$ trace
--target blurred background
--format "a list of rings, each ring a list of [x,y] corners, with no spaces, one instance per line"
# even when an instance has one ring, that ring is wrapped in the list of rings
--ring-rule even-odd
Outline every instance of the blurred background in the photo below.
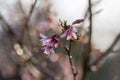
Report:
[[[59,47],[55,50],[56,54],[51,54],[49,57],[45,55],[41,49],[39,33],[42,33],[49,36],[60,31],[59,26],[59,19],[63,20],[67,20],[69,25],[70,23],[77,19],[85,19],[85,21],[81,24],[76,26],[80,31],[79,33],[86,37],[80,41],[82,42],[79,44],[75,44],[73,45],[71,54],[73,57],[73,62],[78,73],[77,72],[76,80],[81,80],[82,74],[82,69],[81,65],[82,61],[82,54],[84,46],[87,42],[87,37],[89,37],[85,34],[89,31],[89,24],[88,0],[0,0],[0,80],[73,80],[72,74],[70,68],[70,64],[67,56],[65,50],[64,50],[60,47]],[[118,0],[91,0],[92,6],[92,25],[93,29],[92,38],[92,45],[91,62],[93,61],[105,52],[113,42],[118,34],[120,34],[120,15],[119,17],[120,12],[119,7],[120,9],[120,1]],[[88,75],[88,80],[120,80],[120,69],[119,71],[120,63],[120,39],[115,48],[114,47],[115,52],[110,52],[110,54],[103,60],[98,64],[96,65],[95,70],[94,72],[90,73],[89,77]]]

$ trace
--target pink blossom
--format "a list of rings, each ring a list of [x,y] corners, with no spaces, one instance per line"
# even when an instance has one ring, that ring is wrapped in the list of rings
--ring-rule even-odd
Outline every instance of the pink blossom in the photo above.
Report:
[[[40,40],[43,44],[44,53],[47,54],[54,53],[54,48],[58,47],[59,37],[59,35],[57,34],[53,35],[49,37],[48,37],[40,33],[40,37],[43,39]]]
[[[49,37],[46,36],[40,33],[40,37],[43,39],[39,40],[43,43],[43,47],[45,45],[50,45],[56,48],[58,45],[59,39],[59,35],[57,34],[53,35]]]
[[[68,29],[60,36],[62,37],[66,37],[67,40],[69,40],[73,37],[75,39],[77,39],[77,33],[76,35],[77,30],[75,30],[72,26],[68,25]]]
[[[54,47],[50,45],[46,45],[42,48],[44,49],[44,53],[46,54],[55,53],[54,48]]]
[[[73,23],[71,24],[75,25],[73,24],[78,24],[84,21],[84,19],[80,19],[73,21]]]

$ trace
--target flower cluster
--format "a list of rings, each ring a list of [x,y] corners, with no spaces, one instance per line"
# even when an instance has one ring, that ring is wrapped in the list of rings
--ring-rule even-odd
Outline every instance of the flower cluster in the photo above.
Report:
[[[40,37],[43,39],[39,40],[42,42],[43,48],[41,49],[43,49],[45,54],[55,53],[54,52],[54,48],[57,48],[59,43],[59,39],[62,38],[66,37],[66,40],[69,40],[73,38],[73,39],[77,39],[77,31],[73,26],[74,24],[78,24],[84,21],[83,19],[80,19],[75,21],[71,24],[73,25],[64,25],[62,26],[64,30],[62,33],[63,34],[55,34],[49,37],[45,36],[44,34],[40,33]]]
[[[54,47],[55,49],[58,45],[59,39],[59,35],[57,34],[53,35],[49,37],[46,36],[40,33],[40,37],[42,38],[41,41],[43,44],[44,53],[47,54],[54,53]]]
[[[75,39],[77,39],[77,33],[76,35],[77,31],[78,30],[75,30],[72,26],[68,25],[67,27],[68,27],[66,31],[61,35],[62,39],[64,37],[66,37],[67,40],[69,40],[73,37]]]

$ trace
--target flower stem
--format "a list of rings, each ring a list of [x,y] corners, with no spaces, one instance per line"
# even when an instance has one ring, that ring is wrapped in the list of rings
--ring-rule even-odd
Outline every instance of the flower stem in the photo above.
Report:
[[[76,76],[74,72],[74,67],[72,61],[72,56],[70,54],[72,45],[72,41],[70,40],[69,46],[69,50],[67,52],[69,58],[70,66],[71,64],[71,69],[73,76],[73,80],[76,80],[75,77]]]

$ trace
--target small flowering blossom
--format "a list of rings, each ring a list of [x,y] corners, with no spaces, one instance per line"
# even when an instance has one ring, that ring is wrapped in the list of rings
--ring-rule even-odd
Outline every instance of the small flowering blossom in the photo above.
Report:
[[[40,37],[43,39],[40,40],[43,44],[44,53],[47,54],[54,53],[54,48],[58,47],[59,37],[59,35],[57,34],[53,35],[49,37],[48,37],[40,33]]]
[[[59,39],[60,36],[58,34],[53,35],[49,37],[45,36],[45,35],[40,33],[40,37],[43,39],[39,40],[42,42],[43,46],[44,53],[47,54],[54,53],[54,48],[57,48],[58,47]],[[75,20],[71,25],[67,25],[67,23],[65,20],[64,23],[62,23],[63,30],[64,28],[65,30],[66,31],[62,30],[64,31],[62,35],[61,34],[62,39],[64,37],[66,37],[67,40],[70,40],[72,38],[77,39],[77,31],[73,26],[74,24],[78,24],[84,21],[83,19],[77,19],[79,20]]]
[[[58,45],[59,40],[59,36],[60,35],[56,34],[50,37],[48,37],[40,33],[40,37],[43,38],[39,41],[42,41],[44,47],[44,45],[50,45],[56,48]]]
[[[59,36],[60,35],[56,34],[50,37],[50,41],[51,45],[52,45],[56,48],[57,46],[58,48]]]
[[[79,19],[74,21],[73,21],[72,25],[77,24],[78,24],[84,21],[84,19]]]
[[[54,47],[50,45],[46,45],[42,48],[44,49],[44,53],[46,54],[55,53],[54,51]]]
[[[43,38],[39,41],[41,41],[43,45],[47,45],[45,44],[48,43],[50,41],[46,35],[45,37],[45,35],[40,33],[40,37]]]
[[[69,40],[73,37],[75,39],[77,39],[77,33],[76,35],[77,31],[78,30],[75,30],[72,26],[68,25],[68,29],[60,36],[62,37],[66,37],[67,40]]]
[[[73,37],[75,39],[77,39],[77,33],[76,35],[77,31],[74,27],[73,29],[73,26],[71,26],[77,24],[78,24],[84,21],[84,19],[80,19],[73,21],[72,25],[69,25],[68,25],[66,30],[65,31],[61,36],[62,37],[66,37],[67,40],[69,40]]]

